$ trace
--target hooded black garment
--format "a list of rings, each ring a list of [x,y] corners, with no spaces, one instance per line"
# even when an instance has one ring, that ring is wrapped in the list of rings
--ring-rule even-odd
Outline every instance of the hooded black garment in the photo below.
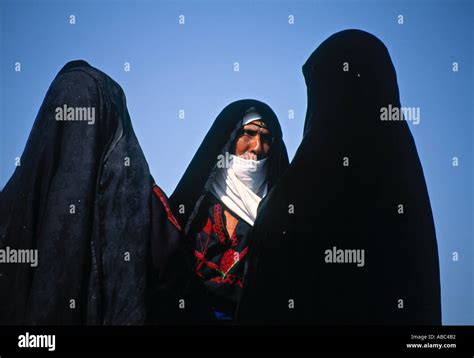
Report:
[[[268,191],[273,187],[288,165],[288,157],[285,145],[283,141],[281,128],[278,120],[272,109],[264,103],[256,100],[245,99],[234,102],[225,107],[218,116],[209,130],[184,174],[170,198],[172,210],[184,231],[187,234],[194,218],[197,214],[201,203],[208,192],[212,182],[219,156],[231,152],[231,147],[242,124],[242,120],[246,111],[253,107],[261,116],[264,122],[274,138],[268,156]]]
[[[400,107],[396,74],[387,49],[381,41],[372,35],[357,29],[338,32],[323,42],[302,67],[307,86],[308,102],[303,139],[289,168],[279,183],[261,203],[250,241],[247,273],[237,318],[241,324],[389,324],[431,324],[441,324],[439,268],[435,230],[425,180],[413,138],[405,121],[381,121],[381,107]],[[331,253],[339,249],[364,250],[364,263],[349,251],[344,263],[331,263]]]
[[[183,316],[175,308],[189,280],[180,249],[179,226],[169,210],[165,196],[153,181],[148,166],[133,130],[123,91],[118,84],[105,74],[83,61],[74,61],[65,65],[51,85],[37,116],[18,167],[2,192],[0,198],[0,249],[38,249],[38,267],[23,263],[0,263],[0,324],[111,324],[116,325],[170,322]],[[95,109],[94,121],[59,121],[57,107]]]
[[[253,107],[255,111],[259,113],[266,126],[274,138],[267,157],[268,163],[267,185],[269,190],[278,180],[288,165],[288,156],[282,137],[282,133],[277,117],[270,107],[263,103],[255,100],[241,100],[230,104],[219,114],[206,136],[170,199],[171,206],[180,224],[184,228],[187,256],[191,262],[196,262],[196,275],[206,287],[207,301],[216,312],[216,317],[224,313],[229,320],[233,315],[240,296],[241,277],[243,273],[244,261],[240,264],[229,265],[229,257],[238,253],[241,258],[245,257],[247,250],[247,242],[248,232],[252,228],[242,220],[236,227],[234,235],[227,240],[222,230],[226,230],[220,219],[222,214],[216,213],[221,210],[221,203],[210,193],[210,188],[215,176],[218,161],[232,153],[237,135],[243,124],[244,113]],[[215,237],[211,232],[221,232],[220,240],[214,242]],[[211,265],[213,269],[206,268],[206,265]],[[199,254],[203,255],[200,259]]]

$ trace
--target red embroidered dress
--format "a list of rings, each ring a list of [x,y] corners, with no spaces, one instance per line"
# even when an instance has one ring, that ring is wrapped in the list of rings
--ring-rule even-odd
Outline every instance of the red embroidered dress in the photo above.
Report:
[[[240,298],[243,282],[244,265],[248,249],[247,239],[251,226],[239,218],[233,234],[229,236],[226,229],[226,219],[224,213],[224,205],[210,194],[207,203],[201,207],[208,210],[202,210],[203,214],[200,219],[197,232],[195,236],[196,240],[194,253],[196,260],[196,273],[203,280],[215,309],[228,315],[233,316],[236,305]]]

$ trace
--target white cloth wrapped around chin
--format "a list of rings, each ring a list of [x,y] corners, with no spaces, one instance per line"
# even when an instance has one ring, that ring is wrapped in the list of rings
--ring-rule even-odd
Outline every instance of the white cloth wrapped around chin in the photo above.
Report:
[[[213,182],[210,189],[212,194],[223,203],[226,207],[243,220],[252,226],[254,225],[258,206],[263,197],[267,194],[267,158],[259,160],[255,160],[245,159],[234,155],[230,155],[229,167],[218,168]]]

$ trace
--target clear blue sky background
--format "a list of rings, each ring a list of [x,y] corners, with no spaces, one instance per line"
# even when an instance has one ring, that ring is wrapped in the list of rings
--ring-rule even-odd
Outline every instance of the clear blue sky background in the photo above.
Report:
[[[62,66],[69,60],[83,59],[110,75],[124,88],[134,127],[156,181],[170,195],[215,117],[229,103],[240,98],[256,98],[269,104],[279,116],[291,159],[301,139],[306,106],[306,89],[300,68],[315,48],[328,36],[343,29],[358,28],[375,34],[387,45],[398,74],[402,105],[421,107],[421,121],[419,125],[410,124],[424,169],[434,215],[440,253],[443,324],[474,324],[473,293],[473,124],[473,1],[243,1],[20,1],[0,0],[0,187],[4,186],[14,169],[14,158],[21,155],[35,117],[49,85]],[[459,167],[452,167],[452,156],[459,156]],[[21,62],[22,72],[14,72],[14,62]],[[288,15],[295,15],[295,25],[288,25]],[[131,72],[124,72],[124,62],[131,62]],[[240,62],[240,72],[233,72],[233,62]],[[404,15],[404,25],[399,25],[396,19],[399,14]],[[459,62],[459,72],[452,72],[453,61]],[[76,15],[76,25],[69,24],[69,15]],[[459,252],[459,262],[452,261],[453,251]],[[185,120],[178,118],[179,109],[185,110]],[[289,109],[295,110],[295,119],[288,119]],[[180,25],[177,18],[185,14],[185,25]]]

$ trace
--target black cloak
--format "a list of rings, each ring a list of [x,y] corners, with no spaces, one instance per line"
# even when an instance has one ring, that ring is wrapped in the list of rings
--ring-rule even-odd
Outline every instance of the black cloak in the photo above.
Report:
[[[250,241],[247,276],[237,318],[243,324],[402,324],[441,324],[439,268],[436,238],[431,208],[423,173],[413,138],[405,121],[381,121],[381,108],[390,106],[400,108],[400,102],[396,74],[387,49],[381,41],[372,35],[358,30],[346,30],[331,36],[318,47],[302,67],[307,86],[308,102],[303,139],[289,168],[279,183],[261,203]],[[327,250],[332,251],[338,249],[365,249],[365,263],[359,267],[354,263],[332,263]]]
[[[223,109],[214,122],[170,198],[172,210],[187,235],[191,224],[197,214],[201,203],[208,191],[212,182],[214,172],[219,156],[231,151],[231,146],[241,126],[240,125],[246,111],[252,107],[261,115],[267,127],[274,137],[268,156],[268,191],[273,187],[288,165],[288,157],[286,147],[283,140],[280,124],[273,110],[265,103],[255,100],[246,99],[233,102]]]
[[[0,324],[111,324],[116,325],[154,323],[170,320],[173,311],[167,304],[177,307],[176,298],[182,296],[178,286],[185,282],[186,271],[181,261],[178,224],[173,222],[164,194],[155,186],[146,161],[133,130],[126,104],[125,96],[120,86],[108,76],[83,61],[73,61],[63,67],[51,85],[37,116],[18,167],[0,195],[0,249],[38,249],[38,267],[32,267],[28,264],[0,264]],[[94,122],[56,120],[56,108],[65,106],[96,109]]]

